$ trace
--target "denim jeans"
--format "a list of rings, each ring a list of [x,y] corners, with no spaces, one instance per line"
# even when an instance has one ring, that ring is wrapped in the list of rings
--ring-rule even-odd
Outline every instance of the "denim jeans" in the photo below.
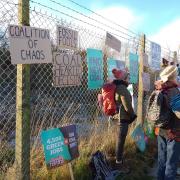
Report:
[[[180,152],[180,142],[176,142],[175,140],[171,140],[166,138],[162,136],[158,136],[158,172],[157,176],[158,175],[157,179],[160,180],[175,180],[177,168],[177,163],[179,162]]]
[[[116,159],[117,161],[121,161],[123,157],[124,146],[128,130],[128,125],[130,124],[123,122],[124,123],[120,122],[118,126],[117,142],[116,145]]]

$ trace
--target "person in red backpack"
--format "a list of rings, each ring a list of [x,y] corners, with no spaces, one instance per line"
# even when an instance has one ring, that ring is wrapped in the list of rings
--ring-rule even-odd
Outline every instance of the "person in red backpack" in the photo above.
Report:
[[[130,93],[127,88],[129,84],[129,73],[125,70],[123,70],[113,69],[112,72],[115,78],[113,82],[116,86],[115,99],[117,105],[119,109],[119,115],[118,130],[116,148],[116,167],[123,173],[129,173],[130,169],[126,167],[123,160],[123,156],[124,146],[126,138],[128,132],[128,128],[129,124],[133,122],[136,118],[137,117],[135,113],[134,112],[132,105],[132,98]]]
[[[166,128],[155,128],[155,134],[157,135],[158,143],[158,164],[157,179],[160,180],[174,180],[176,176],[177,165],[179,161],[180,153],[180,119],[176,116],[174,114],[170,120],[171,124]],[[177,69],[176,67],[171,65],[171,66],[166,67],[160,74],[160,80],[155,82],[155,86],[156,90],[162,91],[167,94],[168,100],[168,104],[170,104],[171,98],[175,96],[179,94],[180,94],[180,92],[178,89],[178,85],[176,80],[177,76]]]

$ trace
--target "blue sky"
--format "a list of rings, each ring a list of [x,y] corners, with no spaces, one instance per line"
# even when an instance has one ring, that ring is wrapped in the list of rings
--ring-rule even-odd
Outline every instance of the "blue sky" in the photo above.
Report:
[[[116,7],[123,7],[127,8],[131,10],[137,15],[143,17],[143,21],[141,25],[139,27],[139,31],[141,31],[147,34],[148,35],[152,35],[160,30],[160,28],[164,26],[173,21],[179,17],[180,19],[180,12],[179,14],[180,4],[180,0],[129,0],[93,0],[89,1],[83,0],[74,0],[77,2],[96,11],[102,9],[113,6]]]
[[[179,11],[180,5],[180,0],[121,0],[72,0],[84,6],[109,19],[125,27],[138,33],[145,33],[149,38],[151,40],[161,44],[162,45],[167,48],[171,48],[171,49],[176,51],[180,44],[180,38],[179,34],[180,28],[180,15]],[[92,13],[72,3],[71,0],[55,0],[53,1],[61,3],[87,15],[97,19]],[[61,10],[62,7],[54,3],[49,0],[36,0],[36,2],[40,2],[56,9]],[[64,9],[63,12],[68,12],[67,9]],[[70,15],[72,12],[69,12]]]

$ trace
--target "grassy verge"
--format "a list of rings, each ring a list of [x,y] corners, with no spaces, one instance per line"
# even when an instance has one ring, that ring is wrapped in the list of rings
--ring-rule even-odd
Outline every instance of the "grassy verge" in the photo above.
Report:
[[[100,150],[104,152],[108,158],[113,168],[115,154],[116,132],[116,128],[112,126],[109,130],[106,126],[103,131],[100,131],[95,128],[93,132],[91,133],[91,137],[85,139],[81,138],[79,143],[80,157],[72,162],[73,169],[74,175],[76,180],[88,180],[92,179],[91,176],[91,172],[88,165],[90,160],[91,154],[98,150]],[[128,160],[127,164],[128,163],[132,170],[130,174],[123,177],[118,177],[117,179],[133,180],[146,179],[153,179],[147,175],[148,168],[152,166],[153,162],[153,157],[155,153],[155,146],[154,142],[149,142],[147,149],[144,153],[139,152],[131,138],[128,135],[125,147],[125,156]],[[44,161],[43,152],[41,148],[37,149],[32,153],[33,155],[31,159],[31,178],[35,180],[37,179],[48,180],[62,179],[66,180],[70,179],[69,170],[67,165],[48,171]]]

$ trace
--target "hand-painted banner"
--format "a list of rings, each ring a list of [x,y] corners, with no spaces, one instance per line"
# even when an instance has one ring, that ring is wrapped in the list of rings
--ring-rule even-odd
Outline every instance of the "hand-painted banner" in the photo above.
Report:
[[[77,49],[78,47],[78,32],[72,29],[58,25],[57,28],[57,44],[60,48],[73,49]]]
[[[101,50],[91,49],[87,49],[87,56],[88,72],[88,88],[91,89],[95,89],[100,88],[103,84],[104,80],[103,82],[103,55]]]
[[[129,56],[129,65],[130,79],[130,83],[136,84],[138,81],[138,71],[139,69],[138,56],[137,54],[130,53]]]
[[[47,166],[48,169],[60,166],[78,157],[79,156],[78,147],[77,135],[76,130],[76,126],[74,125],[68,125],[70,126],[65,126],[60,128],[56,128],[47,130],[43,130],[41,133],[41,140],[43,145],[44,151],[45,159]]]
[[[114,68],[119,69],[125,69],[125,62],[118,60],[116,60],[112,58],[108,58],[107,62],[108,68],[108,80],[113,80],[114,78],[113,73],[112,75],[112,71]]]
[[[45,29],[36,28],[36,27],[25,26],[13,25],[9,25],[8,29],[9,33],[10,46],[11,62],[13,64],[33,64],[48,63],[52,63],[52,54],[51,47],[50,34],[49,30]]]
[[[57,87],[64,87],[73,86],[77,86],[81,85],[82,68],[81,63],[81,56],[76,54],[61,53],[57,52],[55,54],[54,52],[53,67],[53,85]]]
[[[160,70],[161,62],[161,46],[159,44],[152,42],[151,43],[151,50],[150,63],[149,63],[151,68],[154,70]]]
[[[142,73],[143,89],[145,91],[150,91],[150,77],[149,73]]]

